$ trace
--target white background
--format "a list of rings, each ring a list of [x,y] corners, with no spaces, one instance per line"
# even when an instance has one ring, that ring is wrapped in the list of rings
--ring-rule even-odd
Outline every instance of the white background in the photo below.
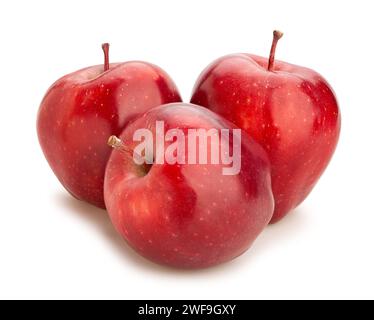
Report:
[[[253,298],[374,298],[374,235],[373,182],[374,178],[373,125],[374,110],[373,95],[374,50],[373,43],[373,1],[225,1],[67,1],[0,1],[0,135],[1,139],[0,192],[0,298],[121,298],[125,299],[172,298],[248,299]],[[167,70],[177,83],[184,98],[187,102],[195,80],[205,66],[219,56],[236,52],[247,52],[268,55],[273,28],[283,30],[286,34],[279,44],[277,58],[316,69],[328,79],[338,95],[343,119],[341,140],[330,166],[310,197],[292,214],[275,226],[268,227],[248,253],[229,264],[203,271],[178,271],[156,266],[134,254],[114,231],[105,212],[74,200],[67,194],[52,173],[39,148],[35,127],[38,106],[49,85],[64,74],[86,66],[102,62],[101,42],[111,42],[111,61],[140,59],[155,63]]]

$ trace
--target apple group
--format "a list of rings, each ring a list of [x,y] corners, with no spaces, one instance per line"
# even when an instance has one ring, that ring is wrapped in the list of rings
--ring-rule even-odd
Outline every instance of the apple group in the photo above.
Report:
[[[83,69],[65,76],[53,84],[44,97],[38,113],[37,129],[40,145],[51,168],[61,183],[71,195],[78,199],[107,210],[115,228],[134,250],[153,262],[179,268],[204,268],[230,261],[247,251],[258,236],[269,223],[276,223],[301,203],[309,194],[326,168],[335,150],[339,138],[341,118],[337,100],[331,87],[321,75],[310,69],[275,60],[275,50],[282,33],[274,31],[269,59],[249,54],[233,54],[217,59],[203,71],[196,82],[190,103],[183,103],[177,88],[168,74],[159,67],[149,63],[137,61],[118,63],[109,63],[109,44],[103,44],[104,64]],[[132,152],[135,146],[132,138],[137,129],[147,128],[154,133],[154,124],[161,119],[169,129],[241,129],[241,169],[238,175],[222,175],[223,164],[154,163],[141,165],[134,162]],[[217,148],[211,141],[211,148]]]

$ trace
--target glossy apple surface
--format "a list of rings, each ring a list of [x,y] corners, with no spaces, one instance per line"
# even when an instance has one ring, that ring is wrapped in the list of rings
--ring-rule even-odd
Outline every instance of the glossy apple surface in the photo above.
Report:
[[[266,149],[269,156],[272,168],[272,185],[275,201],[275,211],[271,222],[276,222],[301,203],[309,194],[326,168],[335,150],[339,137],[341,120],[337,100],[331,87],[321,75],[310,69],[274,60],[274,52],[277,39],[275,33],[275,38],[270,59],[248,54],[236,54],[225,56],[212,63],[200,76],[195,86],[191,102],[208,108],[226,118],[247,132]]]
[[[55,174],[66,189],[75,197],[100,207],[104,208],[103,188],[104,176],[106,164],[111,152],[106,143],[109,136],[115,134],[119,134],[130,121],[151,108],[165,103],[176,102],[181,100],[176,86],[167,74],[157,66],[144,62],[131,62],[110,64],[106,58],[106,65],[89,67],[65,76],[52,85],[44,97],[39,110],[37,122],[37,130],[40,143],[46,158]]]
[[[238,175],[222,175],[223,164],[154,164],[147,168],[135,164],[132,156],[120,149],[113,151],[107,166],[105,181],[105,201],[113,224],[126,241],[139,253],[145,257],[160,264],[181,268],[201,268],[216,265],[233,259],[246,251],[270,220],[273,210],[273,197],[271,191],[269,163],[264,149],[243,131],[241,147],[241,170]],[[155,138],[155,121],[164,121],[167,130],[178,128],[187,134],[188,129],[231,129],[237,127],[205,108],[187,104],[170,104],[155,108],[129,125],[120,136],[120,140],[126,142],[126,149],[133,150],[139,142],[133,142],[133,136],[137,129],[147,128],[152,131]],[[208,139],[208,149],[221,147]],[[167,142],[165,148],[172,143]]]

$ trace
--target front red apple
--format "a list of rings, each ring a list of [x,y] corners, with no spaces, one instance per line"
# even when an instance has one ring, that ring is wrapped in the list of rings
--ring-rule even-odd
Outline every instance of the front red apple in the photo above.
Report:
[[[138,253],[155,262],[166,265],[183,268],[200,268],[212,266],[231,260],[245,252],[268,223],[273,213],[273,198],[271,190],[269,163],[265,151],[244,132],[239,142],[232,136],[224,135],[224,130],[239,130],[232,124],[207,109],[192,105],[179,103],[167,105],[155,108],[133,122],[124,130],[119,139],[113,138],[109,142],[118,149],[113,151],[107,166],[105,181],[105,201],[112,221],[117,230]],[[239,146],[240,150],[235,166],[226,162],[213,161],[215,155],[221,152],[222,159],[229,154],[235,158],[235,151]],[[209,132],[209,139],[190,140],[192,133],[200,133]],[[143,157],[145,154],[154,164],[140,164],[135,162],[136,157]],[[136,151],[140,144],[147,145],[152,153]],[[170,159],[167,154],[171,147],[176,158]],[[202,150],[206,150],[210,154],[203,160]],[[139,131],[149,140],[139,139]],[[235,168],[231,173],[227,170]]]
[[[151,108],[165,103],[181,101],[177,88],[168,75],[157,66],[144,62],[132,62],[109,64],[108,57],[108,46],[104,46],[106,58],[104,66],[93,66],[68,75],[60,79],[49,89],[40,106],[37,123],[37,129],[40,143],[44,153],[52,169],[65,188],[75,197],[100,207],[105,207],[103,193],[104,176],[106,164],[111,152],[106,144],[108,136],[120,133],[127,123]]]
[[[274,60],[275,45],[281,34],[275,31],[273,44],[269,60],[261,57],[245,54],[234,54],[219,59],[209,66],[200,76],[195,87],[191,102],[208,108],[228,119],[246,131],[262,145],[268,153],[272,168],[272,185],[275,201],[275,210],[272,222],[278,221],[305,199],[315,185],[327,166],[334,152],[338,141],[340,129],[340,114],[336,98],[331,88],[321,75],[309,69]]]

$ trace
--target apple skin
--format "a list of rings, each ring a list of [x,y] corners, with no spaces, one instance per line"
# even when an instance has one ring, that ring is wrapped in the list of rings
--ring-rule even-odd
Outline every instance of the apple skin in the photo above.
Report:
[[[86,68],[65,76],[52,85],[44,97],[39,110],[37,121],[37,130],[40,143],[45,156],[55,174],[65,188],[76,198],[90,203],[101,208],[105,208],[103,193],[104,176],[106,164],[111,152],[106,143],[109,136],[115,134],[119,134],[130,121],[151,108],[165,103],[181,101],[177,88],[171,79],[163,70],[156,66],[145,62],[130,62],[109,64],[109,70],[104,71],[103,66],[94,66]]]
[[[115,228],[138,253],[156,263],[178,268],[205,268],[229,261],[245,252],[268,223],[272,215],[274,206],[270,178],[270,166],[266,153],[261,146],[242,131],[242,161],[241,170],[238,175],[226,176],[221,174],[223,165],[153,164],[147,175],[141,166],[136,165],[129,153],[114,150],[108,163],[105,180],[105,199],[108,211]],[[185,132],[189,129],[238,128],[231,123],[207,109],[199,106],[179,103],[162,106],[153,109],[130,124],[119,137],[125,142],[128,149],[133,150],[137,143],[132,140],[134,132],[140,128],[149,128],[154,134],[156,120],[164,121],[166,130],[178,128]],[[166,148],[170,142],[165,144]]]
[[[282,62],[276,60],[273,71],[268,71],[268,59],[253,55],[245,54],[233,54],[218,59],[204,70],[197,81],[192,95],[191,102],[208,108],[224,117],[246,131],[252,137],[262,145],[268,153],[272,168],[272,187],[275,200],[275,210],[271,223],[275,223],[300,204],[309,194],[326,168],[335,150],[339,136],[341,124],[341,119],[337,101],[332,89],[323,77],[314,71],[306,68]]]

